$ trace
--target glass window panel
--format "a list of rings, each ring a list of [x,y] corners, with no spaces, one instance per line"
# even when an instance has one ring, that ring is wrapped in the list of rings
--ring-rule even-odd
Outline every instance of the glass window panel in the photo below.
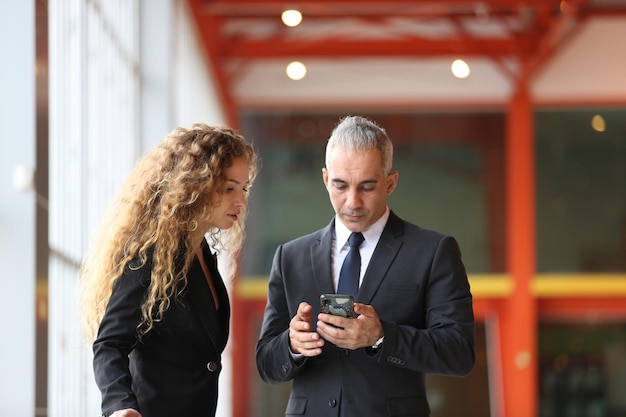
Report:
[[[394,144],[394,167],[400,174],[398,186],[389,200],[390,207],[400,216],[418,225],[452,235],[459,241],[467,269],[471,273],[504,272],[504,254],[503,113],[476,112],[464,113],[365,114],[386,129]],[[325,226],[334,214],[322,181],[321,169],[324,165],[325,144],[334,126],[344,113],[315,114],[246,112],[241,115],[240,127],[243,134],[252,141],[260,154],[262,165],[250,199],[246,246],[243,261],[243,276],[263,276],[269,273],[272,257],[277,245]]]
[[[539,371],[540,417],[616,417],[626,415],[626,397],[623,390],[626,385],[626,323],[598,323],[594,324],[572,323],[542,323],[539,329],[539,349],[540,367]]]
[[[593,109],[591,110],[541,111],[536,114],[537,249],[538,271],[543,272],[626,272],[626,109]],[[596,128],[603,128],[603,132],[594,130],[594,122]]]

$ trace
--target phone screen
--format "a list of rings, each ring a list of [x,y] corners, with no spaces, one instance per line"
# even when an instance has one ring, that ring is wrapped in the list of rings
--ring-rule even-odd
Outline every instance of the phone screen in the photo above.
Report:
[[[322,294],[320,297],[320,304],[321,312],[334,315],[349,318],[354,318],[353,296],[340,294]]]

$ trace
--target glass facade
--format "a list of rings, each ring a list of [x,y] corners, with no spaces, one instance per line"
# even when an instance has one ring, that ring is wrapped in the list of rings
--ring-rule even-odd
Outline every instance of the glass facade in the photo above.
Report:
[[[591,109],[542,110],[535,113],[536,139],[537,275],[558,273],[566,279],[574,274],[587,288],[600,292],[602,283],[616,286],[612,279],[601,281],[597,278],[616,273],[618,282],[626,271],[626,109],[595,108]],[[608,305],[614,302],[608,289],[597,301],[583,296],[578,301],[582,307],[570,310],[564,317],[553,319],[540,310],[540,323],[538,327],[539,379],[539,417],[614,417],[626,415],[626,401],[622,391],[626,381],[626,317],[606,313],[597,318],[602,303]],[[571,302],[571,298],[557,292],[552,295],[552,303]],[[568,289],[564,284],[563,293]]]
[[[537,240],[537,271],[542,272],[626,272],[626,109],[590,109],[586,110],[565,110],[537,111],[536,118]]]
[[[540,417],[616,417],[626,415],[626,397],[623,392],[626,381],[626,323],[565,323],[551,322],[541,324],[539,328],[540,376],[539,386],[540,398]]]
[[[499,112],[482,113],[406,114],[365,114],[386,129],[394,144],[394,169],[399,172],[399,184],[389,200],[390,207],[401,217],[423,227],[437,230],[456,237],[461,247],[467,269],[474,273],[504,272],[503,134],[504,114]],[[274,251],[278,245],[303,234],[309,233],[328,224],[334,214],[322,181],[321,170],[324,166],[325,144],[334,126],[344,114],[283,114],[243,113],[240,127],[245,136],[252,139],[262,158],[262,166],[251,196],[246,246],[243,260],[243,277],[268,276]]]

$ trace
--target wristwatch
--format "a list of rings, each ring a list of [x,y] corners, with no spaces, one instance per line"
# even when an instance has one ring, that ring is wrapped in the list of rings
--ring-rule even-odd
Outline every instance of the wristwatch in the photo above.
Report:
[[[370,347],[375,351],[381,348],[383,344],[384,340],[384,336],[382,336]]]

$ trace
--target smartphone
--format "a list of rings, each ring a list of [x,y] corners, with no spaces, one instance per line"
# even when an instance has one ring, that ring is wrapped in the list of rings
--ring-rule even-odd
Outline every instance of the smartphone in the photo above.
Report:
[[[322,294],[320,297],[321,312],[338,316],[349,318],[354,318],[354,300],[352,295],[334,294]]]

